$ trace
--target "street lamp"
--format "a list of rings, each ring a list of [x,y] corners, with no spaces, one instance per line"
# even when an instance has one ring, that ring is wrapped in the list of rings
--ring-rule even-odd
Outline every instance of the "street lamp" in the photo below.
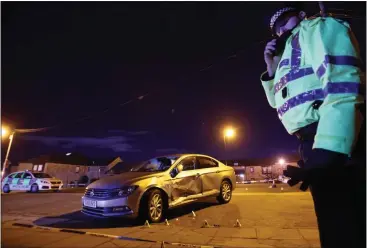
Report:
[[[224,131],[223,136],[225,148],[226,150],[226,138],[233,138],[235,135],[235,130],[232,128],[226,128]]]
[[[278,162],[280,165],[284,165],[285,164],[285,160],[282,158],[281,157],[278,161]]]
[[[225,150],[227,149],[226,147],[227,145],[226,146],[227,141],[226,143],[226,138],[233,138],[235,135],[235,130],[233,128],[229,127],[225,129],[224,128],[223,137]],[[226,161],[226,166],[227,164],[227,159]]]
[[[2,138],[6,137],[8,133],[8,132],[7,128],[2,127],[2,133],[1,134]]]
[[[225,137],[226,137],[230,138],[234,136],[235,133],[233,129],[231,128],[229,128],[225,130]]]
[[[5,171],[7,167],[8,163],[8,159],[12,143],[14,137],[15,131],[12,131],[10,135],[9,136],[9,140],[10,140],[7,151],[5,159],[3,165],[2,173],[1,177],[3,180],[4,174],[5,176]],[[8,133],[10,133],[7,128],[3,128],[2,126],[2,138],[6,137]]]

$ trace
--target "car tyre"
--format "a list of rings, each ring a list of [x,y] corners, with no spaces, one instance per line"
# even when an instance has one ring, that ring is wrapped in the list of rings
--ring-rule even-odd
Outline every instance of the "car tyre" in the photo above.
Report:
[[[226,203],[230,202],[230,201],[232,197],[232,187],[231,183],[227,180],[223,180],[220,187],[220,193],[217,197],[217,201],[222,204],[226,204]]]
[[[39,188],[37,184],[33,184],[31,187],[31,188],[30,192],[33,193],[37,193],[39,190]]]
[[[158,189],[154,189],[149,191],[148,191],[142,201],[141,211],[140,218],[141,221],[145,221],[148,220],[150,224],[151,223],[157,223],[161,222],[164,218],[166,213],[166,206],[164,196],[160,190]]]
[[[5,184],[3,187],[3,192],[6,193],[10,193],[10,188],[8,184]]]

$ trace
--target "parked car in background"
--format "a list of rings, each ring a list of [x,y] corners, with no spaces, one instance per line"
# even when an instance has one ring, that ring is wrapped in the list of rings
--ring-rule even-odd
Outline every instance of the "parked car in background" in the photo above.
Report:
[[[86,189],[85,195],[82,198],[82,213],[89,215],[103,217],[128,216],[135,216],[151,222],[159,222],[163,220],[167,212],[167,210],[173,208],[205,198],[215,196],[220,203],[228,203],[232,197],[232,192],[236,186],[236,178],[234,169],[209,156],[197,154],[179,154],[154,158],[144,162],[133,168],[128,172],[103,178],[89,185]]]
[[[17,171],[19,172],[12,173],[5,177],[2,182],[2,190],[4,193],[8,193],[12,191],[26,191],[30,192],[35,193],[39,191],[50,191],[48,190],[58,191],[63,188],[63,182],[59,179],[52,177],[45,173],[40,172],[22,171]]]

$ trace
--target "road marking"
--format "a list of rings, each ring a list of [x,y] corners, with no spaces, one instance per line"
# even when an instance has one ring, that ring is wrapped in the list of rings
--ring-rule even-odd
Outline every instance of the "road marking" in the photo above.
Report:
[[[119,236],[106,234],[103,234],[91,232],[87,232],[89,235],[99,237],[107,237],[117,239],[119,238]]]
[[[297,195],[310,195],[310,192],[291,192],[285,193],[287,192],[271,193],[260,192],[248,193],[235,193],[234,191],[233,195],[243,196],[247,196],[264,195],[282,195],[286,196]]]

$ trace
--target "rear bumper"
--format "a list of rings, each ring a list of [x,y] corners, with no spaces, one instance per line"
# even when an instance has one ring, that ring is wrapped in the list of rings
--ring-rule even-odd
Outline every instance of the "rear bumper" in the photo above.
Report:
[[[81,212],[87,215],[97,217],[114,217],[131,216],[135,216],[135,211],[134,213],[133,209],[129,203],[128,197],[124,197],[111,199],[99,199],[83,196],[81,200],[82,205],[82,209]],[[96,201],[96,207],[85,206],[84,204],[84,200]]]

